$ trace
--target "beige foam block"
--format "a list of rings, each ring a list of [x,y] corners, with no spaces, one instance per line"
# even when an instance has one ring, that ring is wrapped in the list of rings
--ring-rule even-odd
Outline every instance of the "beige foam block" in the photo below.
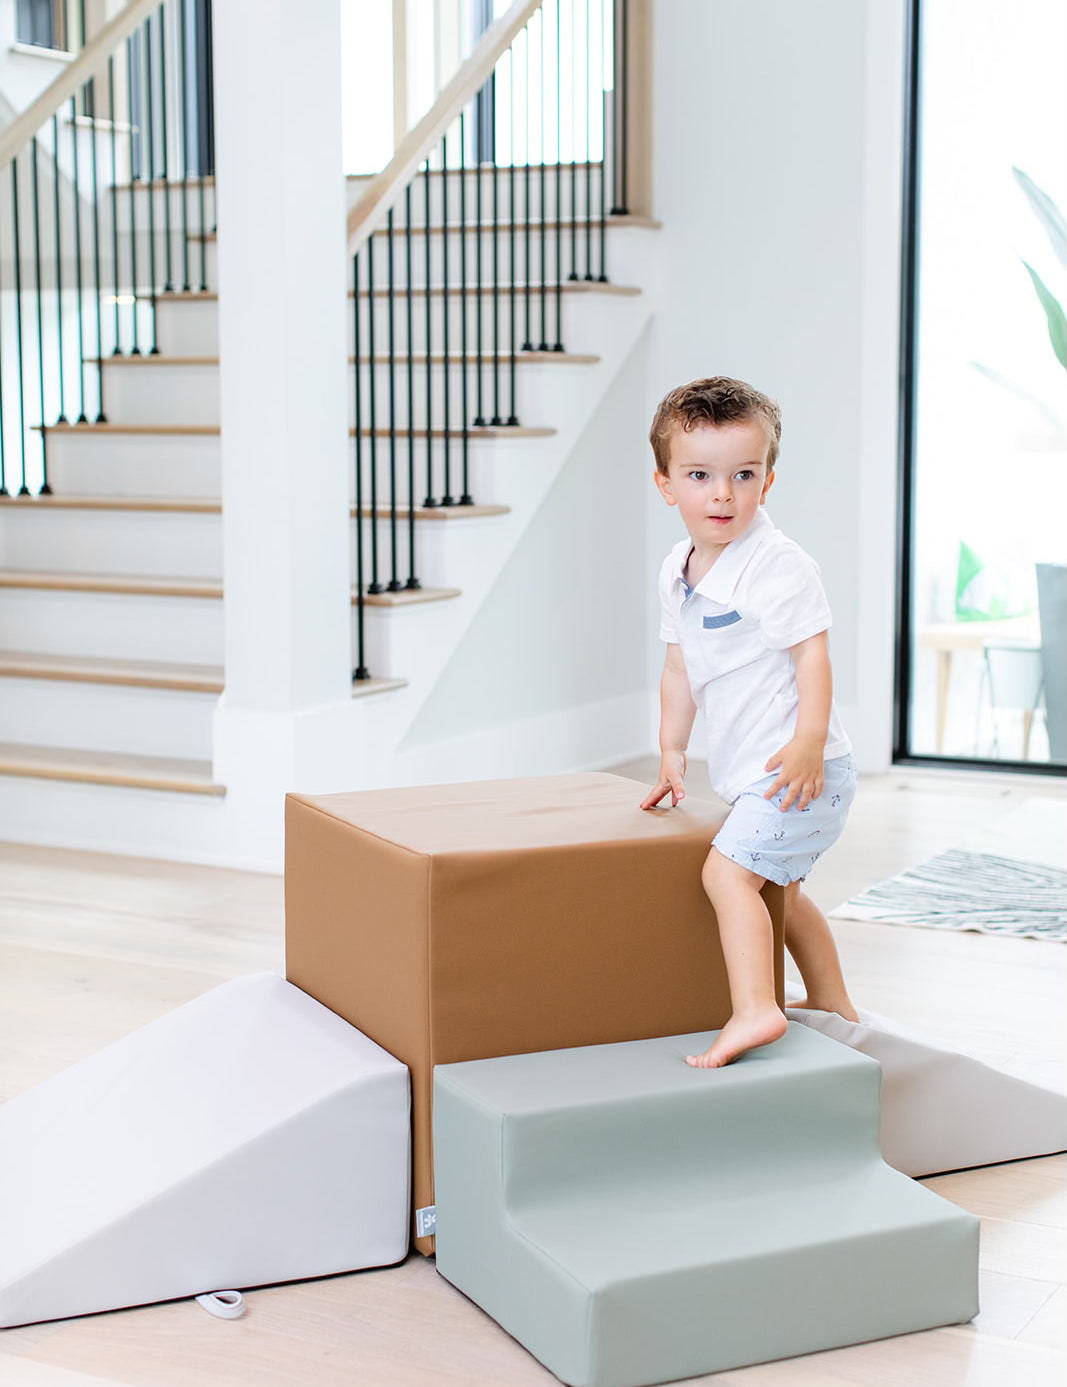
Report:
[[[286,836],[286,970],[288,979],[342,1016],[408,1066],[412,1080],[415,1208],[432,1205],[431,1093],[434,1064],[720,1028],[731,1011],[715,917],[701,887],[700,868],[724,816],[722,808],[687,798],[679,808],[643,812],[638,806],[648,787],[622,777],[595,773],[319,796],[289,795]],[[783,998],[782,889],[769,884],[764,893],[774,921],[777,980]],[[420,1251],[432,1251],[432,1238],[418,1238]]]

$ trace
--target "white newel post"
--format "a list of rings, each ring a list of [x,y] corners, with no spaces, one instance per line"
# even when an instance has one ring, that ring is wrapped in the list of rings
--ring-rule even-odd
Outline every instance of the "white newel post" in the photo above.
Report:
[[[332,724],[342,736],[351,706],[351,623],[349,550],[345,207],[342,152],[339,0],[262,0],[255,5],[214,5],[214,69],[218,206],[219,313],[226,686],[215,719],[215,777],[227,787],[227,817],[234,825],[238,855],[281,862],[283,792],[319,782]]]

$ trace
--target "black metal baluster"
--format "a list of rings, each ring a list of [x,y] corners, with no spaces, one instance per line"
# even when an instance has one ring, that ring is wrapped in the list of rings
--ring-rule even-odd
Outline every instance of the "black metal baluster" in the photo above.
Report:
[[[493,413],[489,422],[494,426],[501,426],[503,422],[500,400],[500,362],[501,352],[499,308],[500,286],[499,252],[500,248],[499,170],[494,127],[492,155],[492,290],[491,298],[492,318],[492,375]],[[494,100],[491,108],[495,119],[495,80],[492,87]]]
[[[523,351],[534,351],[532,328],[532,298],[531,245],[532,219],[530,213],[531,188],[530,141],[532,124],[531,101],[530,20],[523,30],[526,74],[525,93],[526,117],[524,128],[525,156],[524,177],[524,225],[525,279],[524,297],[525,301],[525,337],[521,347]]]
[[[556,0],[555,10],[556,18],[556,158],[555,181],[555,303],[556,339],[552,349],[556,352],[563,352],[562,333],[562,282],[563,276],[562,243],[563,221],[562,194],[562,154],[561,53],[561,0]]]
[[[577,0],[571,0],[571,51],[570,68],[571,90],[571,167],[570,192],[571,268],[567,279],[574,282],[579,278],[577,270],[578,255],[577,188],[577,161],[576,157],[578,121],[578,91],[576,75],[577,27]]]
[[[433,447],[432,430],[432,375],[430,369],[432,342],[431,263],[431,182],[430,159],[428,155],[424,167],[424,256],[425,278],[424,288],[425,308],[425,347],[427,360],[426,381],[426,419],[425,423],[426,443],[426,494],[423,501],[423,507],[430,508],[438,505],[433,493],[433,479],[432,456]]]
[[[442,138],[442,199],[442,228],[441,232],[443,285],[442,297],[443,351],[444,372],[443,383],[443,492],[440,503],[444,506],[452,506],[456,502],[451,493],[451,446],[450,429],[451,419],[450,396],[450,297],[449,274],[448,219],[448,155],[447,134]]]
[[[138,340],[138,301],[136,181],[135,171],[139,172],[139,161],[135,162],[134,49],[135,38],[132,34],[127,40],[127,65],[129,113],[129,131],[128,142],[129,154],[130,238],[131,254],[132,336],[131,355],[141,355]],[[138,126],[138,139],[143,134]]]
[[[514,44],[508,51],[509,101],[509,165],[508,174],[509,250],[508,263],[510,279],[510,287],[508,296],[509,320],[509,398],[510,407],[507,422],[508,426],[517,426],[519,422],[516,411],[516,346],[517,340],[516,309],[516,298],[518,278],[516,260],[516,240],[517,220],[515,164],[515,67]]]
[[[378,548],[378,488],[377,465],[377,424],[375,362],[375,282],[373,258],[374,232],[366,241],[368,280],[367,302],[368,306],[368,346],[367,350],[368,372],[370,495],[371,579],[366,590],[369,594],[380,594],[384,589],[379,579]]]
[[[469,505],[473,503],[469,488],[469,411],[468,388],[468,294],[466,241],[467,237],[466,154],[466,111],[460,113],[459,139],[460,143],[460,163],[459,167],[460,193],[459,225],[460,231],[460,298],[461,304],[460,325],[461,335],[460,350],[461,372],[461,465],[462,471],[460,505]],[[476,301],[480,313],[480,300]]]
[[[483,317],[484,311],[483,288],[484,284],[483,267],[483,175],[480,125],[476,124],[476,140],[480,146],[476,149],[476,213],[475,240],[476,310],[475,319],[476,341],[476,412],[473,423],[480,428],[486,424],[483,401],[484,382],[483,339]]]
[[[395,333],[395,287],[394,264],[394,215],[391,207],[387,216],[387,321],[388,363],[387,367],[389,422],[389,469],[390,487],[388,507],[389,511],[391,576],[387,586],[389,591],[394,592],[403,588],[398,576],[398,525],[397,492],[395,361],[396,356]]]
[[[58,126],[57,115],[52,116],[53,146],[53,191],[55,247],[56,311],[58,367],[59,411],[56,423],[66,423],[63,353],[62,280],[61,230],[59,189]]]
[[[182,155],[181,202],[183,274],[182,290],[187,293],[191,290],[190,273],[188,205],[189,137],[187,55],[186,42],[186,0],[179,0],[178,23],[178,57],[180,92],[181,147]]]
[[[42,295],[41,239],[39,190],[38,153],[37,137],[33,136],[30,142],[30,154],[32,166],[32,189],[33,195],[36,316],[38,359],[38,402],[40,418],[42,446],[45,438],[44,357]]]
[[[111,166],[111,206],[114,314],[114,343],[112,355],[120,355],[120,316],[119,303],[120,293],[117,174],[117,154],[115,120],[114,87],[114,59],[110,56],[108,63],[109,107]]]
[[[90,114],[92,215],[93,229],[93,253],[95,320],[97,345],[97,380],[98,394],[96,423],[107,423],[104,406],[103,375],[101,258],[100,253],[100,228],[98,182],[98,160],[95,97],[95,79],[90,79],[88,86],[88,103]]]
[[[414,591],[421,586],[415,574],[415,495],[416,491],[415,462],[414,373],[412,264],[412,185],[410,180],[405,190],[405,258],[406,282],[407,385],[408,481],[408,511],[409,573],[405,587]],[[427,344],[426,359],[426,371],[430,370],[430,352]]]
[[[75,98],[71,97],[71,113],[73,160],[73,190],[78,336],[78,375],[80,410],[76,423],[88,423],[85,407],[84,373],[85,367],[83,280],[79,177],[78,136]]]
[[[537,16],[540,22],[539,67],[539,94],[541,118],[539,183],[540,187],[540,237],[540,303],[541,333],[538,350],[549,351],[547,319],[548,310],[547,299],[547,173],[546,156],[547,134],[547,117],[545,97],[545,11],[543,5]]]
[[[155,204],[154,190],[155,168],[155,125],[152,46],[153,18],[149,15],[143,27],[144,48],[145,92],[143,109],[145,130],[142,148],[147,150],[146,162],[148,209],[148,249],[149,253],[151,344],[149,354],[159,354],[156,332],[157,282],[156,269]]]
[[[355,444],[355,514],[356,534],[355,538],[356,598],[356,662],[353,674],[354,682],[370,678],[365,662],[364,602],[363,482],[361,354],[359,266],[359,252],[353,257],[354,401]]]
[[[172,233],[168,162],[168,140],[166,54],[166,24],[164,7],[161,3],[158,14],[160,81],[161,141],[161,169],[160,174],[163,185],[164,211],[165,269],[164,291],[170,293],[174,291],[172,264]]]
[[[585,121],[586,170],[585,223],[586,231],[586,272],[583,279],[590,282],[594,278],[592,270],[593,184],[591,137],[592,133],[592,51],[591,0],[585,0],[586,8],[586,46]]]
[[[20,450],[21,483],[18,495],[30,495],[26,480],[26,451],[24,405],[24,361],[22,311],[20,224],[18,198],[18,175],[17,170],[18,156],[11,162],[12,178],[12,217],[14,236],[13,264],[15,277],[16,339],[18,387],[18,435]]]

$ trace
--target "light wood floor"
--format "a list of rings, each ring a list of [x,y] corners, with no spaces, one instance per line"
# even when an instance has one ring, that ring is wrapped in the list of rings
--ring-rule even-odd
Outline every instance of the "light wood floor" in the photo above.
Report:
[[[282,882],[274,877],[0,844],[0,1101],[221,982],[252,970],[282,970]],[[219,1322],[190,1300],[0,1332],[0,1387],[282,1387],[430,1387],[550,1387],[555,1380],[479,1310],[436,1275],[432,1262],[415,1255],[399,1267],[252,1291],[242,1320]],[[695,1380],[732,1387],[1060,1387],[1067,1378],[1067,1204],[1063,1157],[1050,1157],[939,1177],[923,1183],[982,1217],[982,1312],[976,1322]],[[855,1001],[1022,1077],[1063,1088],[1067,1025],[1067,948],[1053,943],[839,922],[835,927]],[[1029,799],[1044,798],[1062,815],[1067,790],[1061,782],[915,772],[864,780],[846,836],[817,868],[809,887],[824,909],[930,854],[979,839]],[[651,777],[656,764],[642,761],[626,772]],[[699,771],[692,772],[690,792],[699,793]]]

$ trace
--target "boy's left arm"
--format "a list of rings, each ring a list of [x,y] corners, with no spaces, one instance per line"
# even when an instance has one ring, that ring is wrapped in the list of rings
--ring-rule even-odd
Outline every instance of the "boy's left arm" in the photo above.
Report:
[[[823,631],[791,647],[790,652],[794,665],[798,699],[797,722],[792,739],[769,759],[765,766],[766,772],[778,771],[776,779],[765,795],[768,800],[785,787],[781,808],[783,812],[794,805],[802,810],[822,792],[824,777],[824,755],[832,702],[832,674],[829,656],[827,631]]]

